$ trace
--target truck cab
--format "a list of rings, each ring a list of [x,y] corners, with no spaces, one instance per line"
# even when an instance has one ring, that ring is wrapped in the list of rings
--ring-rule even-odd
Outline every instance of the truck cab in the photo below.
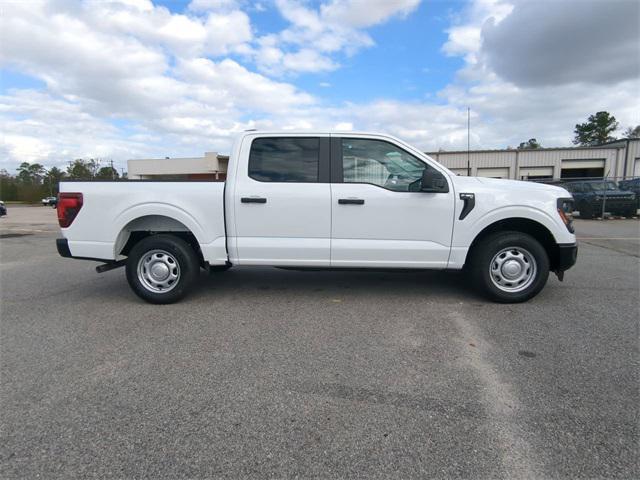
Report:
[[[543,288],[550,270],[561,276],[575,261],[577,248],[571,220],[572,198],[565,189],[532,183],[457,176],[422,152],[392,136],[367,133],[245,132],[234,142],[225,184],[209,182],[162,182],[162,189],[155,182],[63,183],[58,210],[64,238],[58,244],[64,256],[103,259],[107,266],[126,265],[129,282],[137,294],[150,302],[165,303],[182,298],[199,267],[221,270],[234,266],[264,265],[293,268],[367,268],[466,269],[467,273],[486,295],[497,301],[524,301],[536,295]],[[64,198],[74,198],[73,219],[67,218]]]

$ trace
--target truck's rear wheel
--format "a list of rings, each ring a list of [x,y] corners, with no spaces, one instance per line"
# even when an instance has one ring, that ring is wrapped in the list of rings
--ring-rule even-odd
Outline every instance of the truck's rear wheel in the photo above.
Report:
[[[128,282],[133,291],[141,298],[151,303],[160,304],[166,304],[176,302],[186,295],[189,288],[197,278],[199,271],[199,264],[198,259],[193,249],[188,243],[173,235],[160,234],[144,238],[133,247],[129,254],[126,265],[126,274]]]
[[[472,251],[470,270],[474,283],[485,295],[495,301],[505,303],[514,303],[526,301],[538,294],[546,284],[549,273],[549,261],[547,253],[542,245],[530,235],[519,232],[498,232],[483,239]]]

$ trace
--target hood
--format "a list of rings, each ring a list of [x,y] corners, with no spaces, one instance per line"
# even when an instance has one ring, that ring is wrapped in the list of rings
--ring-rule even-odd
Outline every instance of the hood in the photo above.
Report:
[[[564,188],[557,186],[534,182],[526,181],[488,178],[482,177],[477,177],[455,176],[453,180],[455,184],[461,188],[471,188],[475,183],[476,187],[478,184],[485,185],[490,188],[498,190],[502,190],[512,192],[522,192],[533,191],[550,193],[560,197],[571,197],[571,194]]]

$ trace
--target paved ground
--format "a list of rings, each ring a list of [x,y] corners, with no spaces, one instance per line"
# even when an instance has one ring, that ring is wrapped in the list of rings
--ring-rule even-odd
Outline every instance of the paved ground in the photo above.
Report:
[[[301,273],[263,268],[236,269],[203,279],[201,287],[183,303],[170,306],[145,305],[129,291],[121,270],[96,275],[93,263],[61,259],[54,253],[55,219],[51,208],[10,208],[9,216],[0,220],[0,255],[1,343],[0,478],[20,478],[339,477],[589,478],[640,477],[639,452],[640,371],[639,364],[639,221],[577,222],[582,241],[578,264],[561,284],[553,277],[541,295],[525,305],[496,305],[478,298],[463,286],[460,275],[441,273]]]

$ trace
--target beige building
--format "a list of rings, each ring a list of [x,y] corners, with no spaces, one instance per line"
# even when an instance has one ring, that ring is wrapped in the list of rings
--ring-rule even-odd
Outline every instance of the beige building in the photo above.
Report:
[[[593,177],[598,178],[606,176],[618,178],[640,176],[640,139],[630,139],[617,141],[596,147],[558,148],[546,148],[530,150],[507,149],[503,150],[480,150],[449,152],[426,152],[433,158],[456,173],[462,175],[467,175],[468,164],[473,176],[478,176],[527,180],[564,179],[568,178]]]
[[[128,178],[136,180],[149,180],[153,179],[172,180],[225,180],[229,157],[225,155],[220,155],[216,152],[205,152],[204,157],[182,158],[148,159],[140,159],[128,160]]]

